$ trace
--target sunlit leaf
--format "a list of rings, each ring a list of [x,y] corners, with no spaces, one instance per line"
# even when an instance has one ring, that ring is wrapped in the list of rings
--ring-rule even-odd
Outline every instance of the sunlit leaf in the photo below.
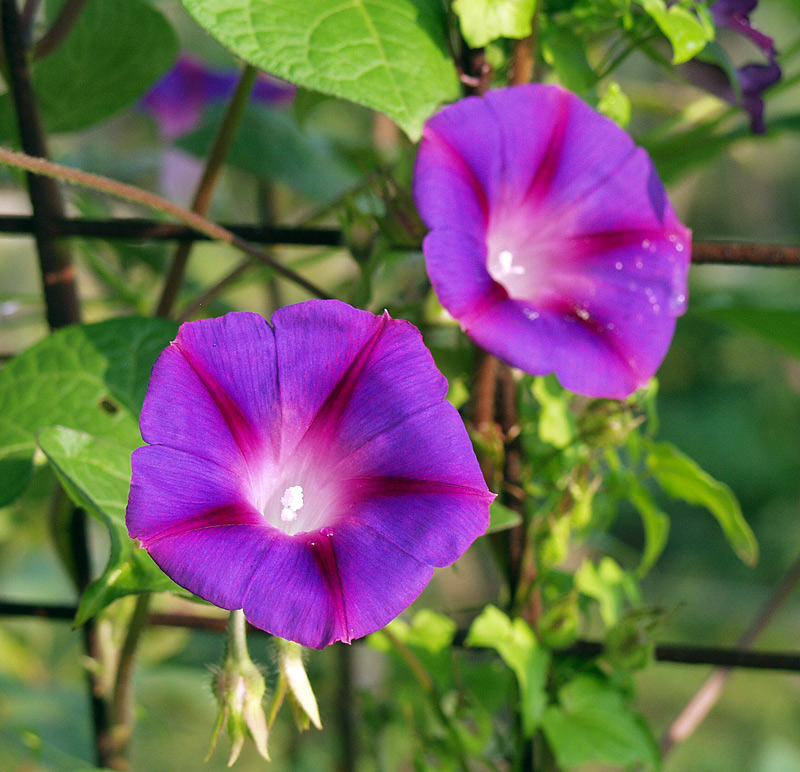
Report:
[[[522,39],[532,33],[532,21],[537,0],[454,0],[452,8],[459,18],[462,34],[472,48],[480,48],[498,38]]]
[[[630,122],[631,114],[631,103],[629,98],[622,90],[619,84],[615,82],[610,82],[607,87],[597,106],[599,112],[607,116],[621,127],[626,129]]]
[[[75,503],[105,524],[109,531],[111,546],[109,560],[103,572],[84,592],[75,620],[75,624],[82,624],[119,597],[135,593],[175,590],[179,589],[156,565],[146,552],[137,547],[128,535],[125,523],[125,513],[131,476],[130,459],[132,448],[82,432],[60,427],[42,429],[38,436],[39,445],[53,467],[59,480]]]
[[[540,645],[528,624],[520,618],[511,619],[496,607],[489,604],[472,623],[465,642],[469,646],[490,648],[496,651],[516,676],[521,691],[521,709],[525,734],[530,737],[539,724],[547,702],[546,682],[550,659],[549,653]]]
[[[676,3],[668,5],[664,0],[636,0],[651,17],[670,42],[673,50],[673,63],[678,64],[687,62],[705,48],[706,44],[714,39],[714,29],[705,18]]]
[[[559,704],[547,707],[543,717],[543,729],[560,767],[568,769],[592,761],[628,767],[635,764],[645,764],[649,768],[659,768],[659,753],[652,736],[644,721],[627,706],[622,694],[610,684],[598,676],[579,675],[559,690]]]
[[[31,473],[37,433],[42,428],[59,425],[87,432],[98,437],[109,438],[132,450],[140,441],[138,418],[152,366],[158,354],[176,334],[177,324],[163,320],[132,317],[87,325],[67,327],[53,334],[11,360],[0,372],[0,506],[8,504],[24,491]]]
[[[749,565],[756,564],[758,557],[758,545],[752,530],[745,520],[736,497],[728,486],[714,479],[690,458],[668,443],[653,443],[649,448],[647,456],[648,468],[666,493],[689,503],[705,507],[716,518],[729,542],[741,559]]]
[[[670,527],[670,521],[668,516],[660,510],[648,491],[634,479],[628,492],[628,497],[638,512],[641,518],[644,532],[644,549],[641,561],[636,573],[640,578],[646,575],[663,551],[666,545]]]
[[[441,103],[454,100],[459,96],[459,84],[455,67],[447,51],[445,7],[427,0],[349,0],[336,4],[322,0],[184,0],[183,4],[196,21],[239,57],[264,70],[307,88],[351,100],[390,115],[414,140],[420,136],[422,125]]]
[[[567,404],[564,392],[553,377],[547,378],[535,378],[532,383],[532,391],[541,407],[539,419],[539,435],[541,440],[558,448],[564,448],[571,443],[575,435],[575,419]]]
[[[638,588],[632,577],[623,570],[616,561],[606,555],[597,565],[587,558],[575,574],[575,587],[582,593],[598,601],[601,618],[606,626],[610,627],[618,621],[627,602],[639,602]]]

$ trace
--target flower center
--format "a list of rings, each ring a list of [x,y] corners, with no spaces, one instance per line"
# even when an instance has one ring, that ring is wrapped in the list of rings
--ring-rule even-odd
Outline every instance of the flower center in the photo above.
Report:
[[[495,255],[491,254],[488,261],[487,268],[493,279],[499,283],[506,285],[511,277],[516,276],[520,276],[525,274],[525,268],[521,265],[514,263],[514,255],[509,249],[503,249]]]
[[[315,456],[311,457],[295,455],[276,463],[266,463],[260,468],[255,468],[246,495],[253,507],[260,513],[266,523],[289,536],[315,531],[321,528],[334,525],[343,513],[341,508],[344,492],[338,480],[331,478],[324,457]]]
[[[513,206],[501,207],[491,218],[486,235],[486,269],[493,280],[504,288],[512,300],[516,301],[529,319],[537,319],[541,310],[559,307],[563,301],[564,293],[572,289],[570,280],[574,251],[564,234],[570,232],[570,218],[562,213],[545,214],[534,210],[525,202]]]
[[[297,517],[297,513],[303,506],[303,489],[301,485],[297,485],[286,488],[280,500],[282,506],[281,515],[282,522],[293,522]]]

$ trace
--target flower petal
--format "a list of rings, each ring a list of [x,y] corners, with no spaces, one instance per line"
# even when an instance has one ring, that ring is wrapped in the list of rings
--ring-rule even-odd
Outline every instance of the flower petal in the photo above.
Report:
[[[342,460],[332,473],[341,477],[345,499],[342,506],[347,510],[345,522],[365,524],[389,541],[427,563],[438,566],[450,565],[488,528],[488,506],[495,496],[488,491],[474,453],[467,452],[471,442],[456,410],[448,403],[442,403],[412,416],[374,437]]]
[[[370,440],[424,410],[444,403],[448,386],[447,381],[438,370],[417,329],[404,320],[394,320],[385,315],[371,338],[362,348],[316,415],[312,429],[307,432],[305,439],[309,444],[333,447],[334,459],[344,458]],[[464,439],[464,450],[470,444],[461,424],[460,432]],[[421,438],[415,437],[416,443],[410,447],[423,447]]]
[[[469,335],[480,345],[486,348],[492,347],[494,352],[512,365],[535,375],[543,375],[554,372],[564,387],[577,393],[600,397],[621,399],[646,383],[649,377],[633,353],[625,347],[625,342],[610,330],[600,332],[597,322],[587,324],[573,313],[548,311],[534,312],[539,316],[533,321],[515,301],[510,300],[500,304],[478,320]],[[663,335],[668,332],[668,343],[674,328],[674,319],[666,315],[654,351],[663,357]],[[642,328],[642,339],[649,344],[647,329]],[[531,325],[536,327],[536,334],[531,334]],[[566,339],[570,345],[562,345]]]
[[[240,608],[245,593],[270,544],[277,537],[277,532],[264,526],[244,525],[230,525],[223,528],[208,527],[172,534],[147,545],[147,551],[159,567],[178,584],[198,596],[222,608],[229,610]]]
[[[473,318],[507,297],[507,293],[489,274],[486,267],[487,253],[484,229],[480,240],[476,240],[472,234],[450,229],[437,229],[430,232],[425,238],[423,246],[430,280],[442,305],[465,327],[469,326]]]
[[[160,567],[181,586],[219,606],[228,609],[239,608],[245,590],[269,540],[270,531],[259,514],[240,495],[236,478],[228,471],[202,458],[160,446],[146,446],[136,450],[132,458],[133,476],[126,521],[130,535],[139,540]]]
[[[420,214],[430,228],[439,227],[457,221],[457,228],[468,232],[474,228],[481,229],[485,224],[491,201],[498,192],[497,188],[501,167],[499,128],[486,101],[475,97],[469,97],[459,102],[459,113],[442,111],[428,121],[423,132],[424,140],[420,147],[415,167],[414,194]],[[461,202],[457,208],[451,207],[454,200]]]
[[[253,574],[251,581],[243,593],[241,604],[248,620],[256,626],[282,638],[294,641],[311,648],[320,649],[337,640],[349,639],[346,629],[341,627],[327,578],[308,543],[313,537],[307,534],[299,537],[288,537],[272,528],[272,538]]]
[[[163,351],[155,363],[140,420],[140,426],[143,438],[146,442],[192,453],[219,464],[233,471],[242,467],[245,460],[240,447],[220,407],[196,372],[177,348],[171,345]],[[199,435],[205,439],[202,445],[196,441]]]
[[[350,639],[356,639],[383,627],[409,606],[420,594],[433,576],[433,568],[397,547],[363,524],[344,524],[336,527],[332,535],[328,536],[340,579],[348,634]]]
[[[260,460],[265,452],[277,452],[280,440],[280,405],[276,379],[274,334],[262,316],[250,313],[232,313],[219,318],[183,324],[175,340],[157,365],[155,372],[157,378],[149,390],[143,414],[143,428],[146,442],[183,447],[204,448],[211,443],[198,443],[195,409],[206,423],[218,422],[208,404],[212,403],[247,460]],[[176,364],[175,353],[183,358],[195,375],[192,381],[185,367]],[[211,440],[222,434],[219,427],[215,426]],[[176,382],[169,380],[174,376],[181,378]]]
[[[333,399],[340,406],[350,395],[341,393],[341,383],[353,365],[360,367],[357,360],[367,354],[385,324],[385,320],[367,312],[357,310],[339,301],[313,300],[279,309],[273,314],[272,320],[275,330],[277,366],[279,374],[281,411],[283,422],[282,455],[290,454],[326,405]]]
[[[263,518],[249,503],[243,492],[247,487],[247,477],[234,475],[228,470],[206,459],[188,452],[175,450],[160,445],[152,445],[136,449],[132,457],[132,482],[126,518],[129,533],[147,548],[151,541],[194,528],[238,524],[263,525]]]

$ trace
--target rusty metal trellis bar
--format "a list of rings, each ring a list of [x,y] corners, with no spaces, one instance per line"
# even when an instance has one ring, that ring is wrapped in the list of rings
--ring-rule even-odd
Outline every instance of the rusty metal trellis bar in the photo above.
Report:
[[[100,238],[110,240],[134,240],[188,242],[210,240],[207,235],[200,233],[185,225],[162,222],[145,218],[118,218],[101,220],[81,218],[55,218],[49,222],[50,232],[59,237]],[[692,262],[696,264],[719,264],[782,267],[800,267],[800,246],[790,245],[719,241],[698,241],[693,244]],[[341,229],[326,227],[288,227],[224,224],[225,229],[250,242],[272,245],[334,247],[343,246],[346,242]],[[30,235],[36,231],[32,216],[16,215],[0,215],[0,234]]]
[[[656,644],[655,657],[657,661],[682,664],[707,665],[747,669],[775,670],[800,672],[800,653],[756,651],[734,647],[730,648],[674,644]],[[24,617],[58,621],[73,621],[77,608],[71,605],[45,604],[34,604],[0,601],[0,616]],[[226,618],[194,614],[149,612],[148,623],[155,626],[191,628],[211,632],[225,632]],[[603,643],[590,641],[579,641],[567,648],[556,651],[561,656],[596,657],[604,652]],[[456,644],[463,643],[466,633],[462,631],[456,638]],[[257,628],[252,628],[253,633],[267,634]]]
[[[53,232],[61,237],[99,238],[109,240],[134,240],[190,242],[211,240],[209,236],[198,232],[186,225],[162,222],[144,218],[123,218],[104,220],[77,218],[52,219],[51,225]],[[331,228],[298,228],[246,225],[222,225],[228,230],[246,240],[263,244],[334,247],[343,245],[343,237],[340,230]],[[0,215],[0,233],[25,235],[33,233],[33,222],[31,216]]]

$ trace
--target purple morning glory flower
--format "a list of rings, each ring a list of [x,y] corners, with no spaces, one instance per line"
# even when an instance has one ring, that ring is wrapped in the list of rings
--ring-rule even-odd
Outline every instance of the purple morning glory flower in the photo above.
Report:
[[[774,60],[777,53],[774,44],[773,39],[753,28],[750,21],[749,16],[756,8],[759,0],[716,0],[710,8],[715,25],[718,29],[725,28],[735,31],[750,39],[769,58]]]
[[[314,300],[276,310],[271,325],[254,313],[238,313],[182,325],[177,338],[156,361],[141,418],[142,436],[148,444],[132,454],[133,478],[127,514],[129,532],[179,585],[225,609],[243,608],[249,622],[280,637],[315,648],[360,637],[385,626],[417,597],[433,575],[433,567],[452,564],[486,528],[492,494],[487,490],[463,423],[455,409],[444,400],[447,385],[412,324],[354,309],[337,301]]]
[[[690,61],[683,67],[689,78],[699,86],[733,105],[740,105],[750,116],[752,132],[758,134],[765,133],[763,92],[780,80],[782,73],[776,59],[777,53],[772,39],[752,27],[749,17],[759,0],[718,0],[710,6],[715,25],[719,29],[729,29],[746,37],[761,50],[768,60],[766,64],[750,63],[736,70],[739,95],[725,71],[715,64],[696,60]]]
[[[157,82],[141,101],[141,106],[155,117],[165,138],[174,139],[189,132],[199,124],[204,109],[209,103],[226,100],[232,95],[240,76],[236,70],[217,70],[186,56],[181,56],[172,69]],[[294,98],[295,88],[291,85],[277,80],[265,74],[260,74],[253,88],[251,99],[268,104],[283,104]]]
[[[514,366],[537,376],[554,372],[565,387],[588,396],[622,398],[644,385],[660,365],[672,338],[676,317],[685,311],[687,272],[690,254],[690,232],[678,221],[649,158],[622,129],[558,86],[524,85],[490,92],[484,98],[470,97],[444,109],[426,123],[415,169],[414,194],[422,218],[431,230],[423,244],[429,275],[440,301],[477,344]]]
[[[766,132],[766,124],[764,118],[765,107],[762,95],[765,90],[778,82],[783,75],[779,66],[775,61],[769,64],[749,64],[737,69],[736,73],[741,97],[738,96],[725,71],[715,64],[694,60],[682,65],[689,79],[698,86],[732,105],[739,105],[749,114],[751,131],[755,134],[762,134]]]

